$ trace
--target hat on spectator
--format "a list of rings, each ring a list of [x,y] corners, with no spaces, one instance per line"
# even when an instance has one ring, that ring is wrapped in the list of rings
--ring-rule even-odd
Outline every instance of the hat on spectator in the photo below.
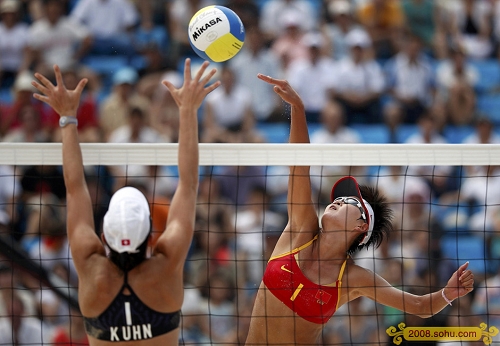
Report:
[[[351,14],[351,10],[352,11],[350,2],[346,0],[334,0],[336,1],[331,1],[328,7],[328,11],[333,15]]]
[[[347,34],[345,39],[347,44],[351,47],[357,47],[366,48],[371,46],[371,39],[366,31],[359,29],[354,29]]]
[[[18,92],[19,91],[27,91],[34,92],[36,91],[35,87],[31,84],[33,80],[33,75],[29,72],[26,71],[18,73],[13,86],[14,91]]]
[[[282,29],[285,29],[291,27],[302,27],[301,13],[297,10],[291,9],[284,11],[281,17],[280,18],[280,22]]]
[[[143,193],[133,187],[128,186],[122,188],[115,192],[110,201],[108,210],[104,216],[103,225],[103,231],[106,242],[110,248],[119,253],[137,253],[140,246],[146,239],[150,233],[151,227],[150,208],[147,200]]]
[[[4,0],[0,2],[0,13],[12,13],[17,12],[20,8],[20,4],[18,0]]]
[[[139,76],[136,70],[130,67],[124,67],[117,71],[113,76],[113,85],[130,84],[135,84],[138,80]]]
[[[307,32],[302,39],[303,44],[308,47],[323,47],[325,43],[324,37],[323,37],[321,33],[317,32]]]

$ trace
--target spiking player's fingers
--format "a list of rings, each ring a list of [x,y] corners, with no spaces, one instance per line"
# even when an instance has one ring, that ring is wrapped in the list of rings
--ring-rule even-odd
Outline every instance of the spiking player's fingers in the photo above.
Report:
[[[35,73],[35,77],[49,90],[54,88],[54,86],[46,77],[39,73]]]
[[[285,81],[278,79],[265,75],[259,73],[257,76],[260,79],[268,83],[276,85],[282,85],[286,82]]]

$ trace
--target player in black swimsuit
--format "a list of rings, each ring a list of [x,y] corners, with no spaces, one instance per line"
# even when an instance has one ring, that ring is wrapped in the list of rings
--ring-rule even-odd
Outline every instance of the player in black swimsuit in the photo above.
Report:
[[[163,82],[178,105],[180,114],[178,160],[179,183],[171,202],[166,228],[154,246],[150,258],[145,257],[150,237],[151,222],[148,202],[142,193],[131,187],[122,188],[113,195],[103,225],[103,234],[99,240],[94,228],[93,208],[84,175],[82,155],[78,138],[76,114],[82,92],[88,79],[81,80],[75,90],[67,90],[64,85],[59,67],[54,66],[56,85],[37,72],[33,84],[40,93],[33,96],[49,105],[61,116],[62,143],[64,176],[67,192],[67,230],[73,259],[79,278],[79,303],[91,345],[106,345],[110,342],[128,341],[126,345],[177,345],[179,336],[179,313],[183,300],[183,267],[193,235],[198,184],[198,131],[197,112],[206,95],[220,85],[219,81],[207,86],[215,72],[214,68],[203,77],[209,62],[204,63],[196,76],[191,77],[191,63],[187,58],[184,69],[184,82],[181,88],[176,88],[168,81]],[[105,245],[110,250],[110,257],[106,256]]]

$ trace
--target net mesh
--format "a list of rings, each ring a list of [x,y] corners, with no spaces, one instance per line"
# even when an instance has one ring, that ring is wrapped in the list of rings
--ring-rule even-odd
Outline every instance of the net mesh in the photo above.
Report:
[[[391,344],[397,342],[386,330],[403,322],[407,326],[478,326],[483,322],[490,326],[500,326],[500,274],[500,145],[395,145],[234,144],[228,145],[200,144],[200,185],[198,198],[195,236],[185,267],[185,295],[180,339],[181,344],[245,344],[254,300],[271,252],[287,222],[288,165],[310,165],[314,199],[319,215],[328,203],[332,185],[340,177],[353,174],[361,184],[378,187],[387,197],[395,214],[394,233],[378,249],[359,252],[353,256],[356,263],[377,273],[394,286],[415,294],[424,294],[442,289],[459,265],[468,260],[475,276],[477,289],[430,319],[422,319],[376,303],[366,297],[342,306],[324,327],[320,343],[326,345],[366,345]],[[65,192],[61,166],[61,144],[1,144],[0,149],[0,252],[0,314],[0,345],[14,345],[16,335],[29,335],[31,344],[63,344],[68,337],[76,344],[86,344],[81,315],[72,303],[78,283],[65,235]],[[157,237],[165,225],[169,202],[177,182],[177,148],[176,144],[154,145],[118,145],[82,144],[87,181],[94,205],[96,229],[100,230],[110,196],[119,184],[144,187],[152,204],[153,227]],[[12,327],[20,318],[23,322],[21,332]]]

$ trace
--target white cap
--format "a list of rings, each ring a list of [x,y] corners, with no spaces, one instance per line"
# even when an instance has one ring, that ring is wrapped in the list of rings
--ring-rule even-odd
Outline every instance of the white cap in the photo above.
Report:
[[[106,242],[111,249],[119,253],[137,253],[140,245],[145,241],[149,234],[151,226],[149,205],[144,195],[138,189],[131,187],[124,187],[115,192],[110,201],[109,207],[104,217],[103,230]]]
[[[279,23],[281,24],[281,29],[285,29],[289,27],[297,27],[302,28],[303,26],[302,22],[303,22],[302,16],[300,12],[300,11],[293,9],[288,9],[282,13],[279,19]]]
[[[345,40],[347,44],[351,47],[353,47],[357,46],[362,48],[366,48],[371,46],[371,39],[367,32],[361,29],[356,29],[352,30],[346,35]]]
[[[13,87],[14,91],[25,91],[36,92],[36,88],[31,84],[34,79],[34,78],[31,72],[24,71],[17,74]]]
[[[325,43],[324,37],[323,37],[321,33],[317,32],[308,32],[308,33],[304,35],[302,39],[302,43],[307,47],[323,47]]]
[[[334,15],[349,14],[351,13],[351,5],[349,1],[345,0],[333,0],[335,1],[331,1],[329,6],[328,7],[329,12]]]
[[[13,13],[17,12],[20,8],[20,4],[18,0],[2,0],[4,1],[0,1],[0,13]]]

